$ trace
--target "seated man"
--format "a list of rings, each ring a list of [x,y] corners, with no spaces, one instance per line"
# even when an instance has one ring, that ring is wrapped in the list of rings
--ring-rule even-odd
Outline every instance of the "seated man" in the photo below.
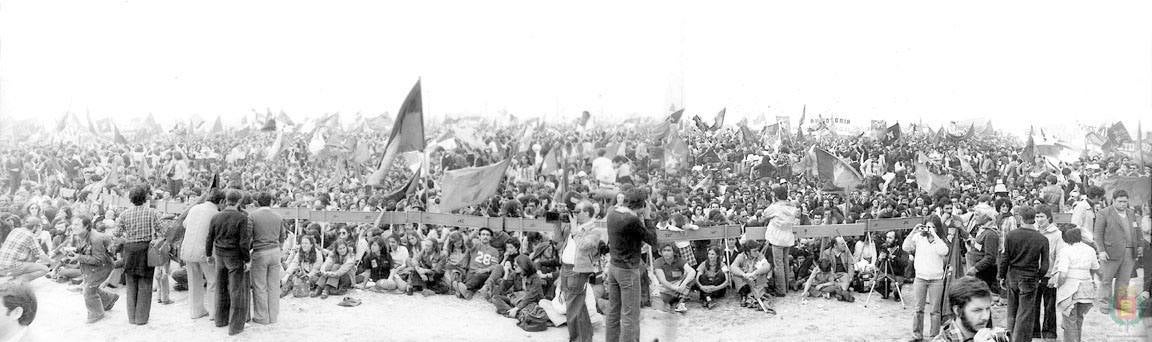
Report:
[[[736,256],[730,267],[732,274],[732,280],[738,292],[742,297],[742,306],[760,310],[772,310],[765,305],[761,305],[765,299],[765,293],[771,273],[771,266],[764,256],[761,251],[761,243],[753,239],[742,244],[742,253]]]
[[[33,233],[28,227],[39,225],[39,218],[29,218],[24,226],[14,228],[9,234],[0,249],[0,277],[11,277],[20,282],[25,283],[44,276],[50,271],[46,265],[52,261],[37,242]]]
[[[687,312],[684,302],[687,297],[695,280],[695,270],[682,258],[676,255],[677,249],[674,244],[665,244],[660,250],[661,257],[654,261],[653,269],[659,288],[661,300],[664,304],[678,312]]]
[[[820,259],[829,261],[831,265],[831,270],[835,275],[835,281],[837,285],[844,290],[848,289],[855,272],[853,259],[854,259],[843,237],[836,237],[832,246],[820,253]]]

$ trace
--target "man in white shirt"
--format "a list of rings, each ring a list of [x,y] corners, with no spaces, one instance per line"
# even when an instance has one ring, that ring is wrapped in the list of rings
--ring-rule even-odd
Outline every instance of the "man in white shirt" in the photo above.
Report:
[[[607,184],[615,184],[616,178],[616,171],[611,160],[605,157],[606,152],[603,150],[598,150],[598,157],[592,161],[592,170],[594,179],[601,183],[602,185]]]
[[[589,278],[599,270],[599,244],[603,238],[599,231],[595,229],[595,221],[591,219],[595,216],[596,208],[592,202],[584,201],[577,204],[568,224],[558,225],[555,237],[561,252],[560,257],[562,263],[560,285],[566,307],[566,314],[570,341],[592,341],[593,331],[588,308],[585,304],[586,288]]]
[[[180,251],[180,257],[186,264],[187,275],[189,283],[191,318],[196,319],[207,316],[211,312],[215,312],[217,285],[217,276],[215,266],[212,260],[206,256],[206,246],[212,218],[220,211],[220,205],[223,201],[224,197],[222,192],[212,188],[206,196],[205,201],[190,208],[183,222],[185,234]],[[210,311],[205,309],[205,291],[207,295],[207,304],[212,307]]]

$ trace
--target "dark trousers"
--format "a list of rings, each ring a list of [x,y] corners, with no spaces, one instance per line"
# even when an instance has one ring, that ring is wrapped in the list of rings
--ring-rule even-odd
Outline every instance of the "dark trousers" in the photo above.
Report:
[[[1008,308],[1007,317],[1008,321],[1007,330],[1011,332],[1012,342],[1026,342],[1031,341],[1033,328],[1036,320],[1039,278],[1032,276],[1022,277],[1009,272],[1006,283],[1007,287]]]
[[[100,288],[111,272],[111,265],[91,269],[85,276],[83,286],[83,294],[86,307],[88,311],[88,319],[94,319],[104,317],[105,313],[104,307],[111,303],[114,295]]]
[[[1040,279],[1037,291],[1037,300],[1034,306],[1035,316],[1032,334],[1032,338],[1040,338],[1053,339],[1057,338],[1056,313],[1056,288],[1049,288],[1047,285],[1049,278],[1044,277]]]
[[[605,329],[606,341],[611,342],[621,341],[626,342],[634,342],[639,340],[641,298],[644,294],[641,289],[645,273],[643,268],[623,268],[613,265],[608,268],[605,288],[608,293],[609,304],[605,313]]]
[[[1001,290],[999,285],[997,282],[997,271],[995,266],[976,273],[975,277],[985,282],[989,287],[992,293],[1001,294]]]
[[[218,284],[217,288],[215,322],[217,327],[229,326],[229,334],[236,334],[242,331],[248,318],[249,310],[249,288],[244,264],[236,257],[218,255],[216,264]]]
[[[127,305],[126,310],[131,324],[145,325],[148,322],[150,315],[152,292],[153,275],[145,275],[129,274],[125,273],[126,284],[126,292],[125,296]]]
[[[586,283],[587,285],[590,273],[573,272],[572,265],[563,265],[560,272],[560,281],[566,307],[567,326],[569,334],[569,341],[591,342],[593,337],[593,329],[586,303]]]

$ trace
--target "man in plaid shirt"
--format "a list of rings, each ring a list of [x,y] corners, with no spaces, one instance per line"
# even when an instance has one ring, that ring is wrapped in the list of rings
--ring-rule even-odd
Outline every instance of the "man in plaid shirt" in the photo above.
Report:
[[[51,261],[36,241],[35,236],[27,226],[38,224],[38,220],[31,220],[24,226],[18,226],[10,232],[0,249],[0,276],[7,277],[12,277],[21,282],[26,283],[46,275],[50,271],[46,265]]]
[[[147,206],[147,200],[150,190],[144,186],[137,186],[130,191],[129,198],[134,206],[121,214],[119,218],[124,244],[121,252],[124,260],[124,266],[123,270],[126,282],[126,310],[131,324],[144,325],[148,323],[151,305],[154,271],[154,267],[148,265],[148,252],[151,242],[160,236],[160,215],[158,211]]]

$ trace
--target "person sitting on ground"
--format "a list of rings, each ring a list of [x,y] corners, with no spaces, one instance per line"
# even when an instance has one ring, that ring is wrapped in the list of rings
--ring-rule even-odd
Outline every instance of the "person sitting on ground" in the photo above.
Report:
[[[842,235],[833,239],[833,245],[821,252],[820,259],[829,261],[833,272],[835,273],[835,280],[842,289],[847,290],[855,272],[853,265],[854,258],[848,248],[847,243]]]
[[[682,258],[677,255],[678,251],[674,244],[669,243],[661,247],[660,252],[661,257],[656,259],[653,264],[654,273],[659,286],[661,301],[670,308],[674,307],[674,311],[682,313],[688,311],[684,302],[689,294],[695,279],[695,271]]]
[[[761,252],[761,244],[757,241],[751,240],[742,244],[742,253],[736,256],[730,267],[733,282],[742,299],[742,306],[759,310],[764,310],[760,303],[764,302],[771,270],[771,266]]]
[[[809,297],[813,297],[834,298],[841,301],[853,302],[854,298],[849,291],[839,287],[837,277],[841,275],[833,271],[831,261],[827,259],[818,260],[818,269],[811,274],[806,283],[802,292]]]
[[[313,241],[312,237],[305,235],[301,239],[297,249],[293,254],[288,264],[288,267],[281,280],[282,288],[281,296],[285,296],[290,293],[293,293],[294,297],[305,297],[308,293],[312,291],[312,285],[319,279],[320,273],[320,267],[324,262],[325,256],[323,250],[318,247]]]
[[[730,283],[728,275],[729,269],[720,258],[721,252],[719,247],[708,248],[706,260],[700,264],[696,273],[696,278],[694,289],[698,291],[700,295],[700,299],[704,308],[710,308],[714,305],[713,301],[718,298],[723,298]]]
[[[37,242],[33,232],[29,227],[40,225],[37,218],[28,218],[23,226],[18,226],[10,232],[0,248],[0,277],[10,277],[22,283],[26,283],[45,276],[49,271],[47,265],[52,261]]]
[[[445,273],[444,280],[451,290],[452,284],[463,280],[464,276],[467,272],[468,256],[468,251],[464,236],[461,232],[456,231],[447,235],[446,240],[444,269]]]
[[[328,295],[343,295],[352,284],[351,272],[356,262],[352,249],[345,240],[337,240],[334,245],[334,249],[321,267],[319,279],[316,281],[317,288],[312,294],[313,297],[319,296],[323,299],[326,299]]]
[[[395,289],[395,283],[388,284],[393,266],[391,256],[385,248],[386,244],[379,238],[373,238],[369,244],[369,250],[364,255],[360,262],[360,277],[364,279],[360,283],[361,288],[377,291],[383,291]]]
[[[425,296],[430,296],[436,294],[444,294],[448,292],[441,279],[444,275],[443,264],[443,256],[439,247],[438,249],[434,240],[426,239],[421,242],[421,250],[418,255],[412,258],[412,267],[410,271],[409,280],[411,286],[407,289],[406,294],[411,295],[415,292],[419,292]]]
[[[540,278],[536,268],[527,255],[519,255],[514,260],[503,264],[504,276],[495,290],[490,300],[496,308],[496,312],[507,317],[518,319],[518,326],[527,331],[539,331],[544,330],[550,321],[545,310],[538,305],[539,301],[544,298],[544,281]]]
[[[480,228],[478,235],[479,239],[472,247],[471,251],[469,252],[468,271],[463,281],[454,283],[452,287],[456,290],[458,298],[471,299],[475,291],[480,289],[488,280],[490,275],[498,269],[502,267],[498,258],[501,255],[498,250],[490,245],[490,241],[492,236],[492,231],[487,228]]]
[[[410,266],[411,252],[404,246],[400,245],[398,238],[393,236],[386,239],[387,247],[393,263],[393,268],[389,279],[391,283],[395,284],[395,288],[388,289],[406,292],[409,286],[408,277]]]

